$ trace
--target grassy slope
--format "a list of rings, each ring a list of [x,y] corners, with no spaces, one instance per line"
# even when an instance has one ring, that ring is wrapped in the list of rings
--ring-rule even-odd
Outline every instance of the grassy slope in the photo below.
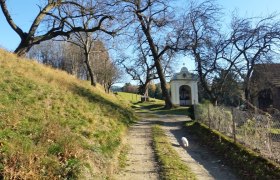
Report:
[[[0,169],[1,175],[8,179],[26,178],[29,179],[52,179],[63,178],[102,177],[110,173],[112,166],[112,159],[115,155],[119,147],[122,134],[134,116],[126,105],[118,103],[120,101],[113,95],[104,94],[101,88],[93,88],[86,82],[79,81],[66,73],[46,67],[35,62],[17,58],[17,57],[0,49]]]

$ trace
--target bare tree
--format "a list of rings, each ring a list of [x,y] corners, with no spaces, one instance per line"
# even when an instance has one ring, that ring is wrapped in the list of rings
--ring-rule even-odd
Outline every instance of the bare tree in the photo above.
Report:
[[[251,83],[251,77],[254,70],[255,64],[270,63],[276,60],[275,58],[279,58],[277,50],[279,46],[280,34],[280,23],[276,20],[276,16],[271,15],[266,18],[262,18],[258,20],[255,18],[239,18],[234,15],[231,26],[232,30],[232,38],[233,50],[236,54],[240,54],[240,62],[235,64],[235,70],[239,73],[240,77],[244,80],[244,85],[245,99],[250,101],[251,95],[250,89]]]
[[[39,12],[29,28],[28,32],[24,32],[14,21],[10,13],[6,4],[6,0],[0,0],[0,5],[4,15],[7,21],[11,27],[19,36],[21,41],[17,48],[16,47],[15,53],[21,56],[28,52],[32,46],[41,42],[60,36],[69,37],[71,33],[84,32],[88,32],[103,31],[110,34],[114,32],[110,32],[104,28],[106,20],[113,19],[106,11],[106,5],[110,4],[109,0],[100,1],[86,0],[70,0],[66,1],[56,0],[50,0],[46,1],[45,5],[39,6]],[[82,26],[81,22],[81,18],[84,18],[85,16],[89,16],[95,21],[90,28],[86,29]],[[44,22],[47,28],[44,31],[39,28]],[[109,7],[112,9],[113,5]]]
[[[92,58],[91,63],[94,71],[96,75],[97,82],[103,85],[104,89],[108,93],[112,85],[117,81],[120,76],[120,71],[118,67],[109,56],[109,52],[102,41],[98,40],[94,42],[94,44],[90,58],[91,57]]]
[[[95,73],[93,69],[93,66],[95,66],[90,59],[91,58],[90,54],[95,52],[93,52],[93,48],[97,42],[97,41],[94,40],[94,34],[89,30],[92,29],[95,25],[96,21],[95,17],[90,14],[86,14],[88,13],[85,10],[80,13],[82,16],[78,22],[77,22],[75,18],[68,18],[71,23],[69,26],[70,29],[75,29],[78,23],[85,31],[86,32],[73,32],[71,37],[67,41],[79,47],[80,47],[84,54],[84,62],[86,66],[90,79],[91,85],[96,86],[97,81]],[[92,2],[88,2],[83,6],[90,9],[90,8],[95,6],[95,4],[91,1]],[[105,31],[105,33],[110,34],[112,34],[112,32]],[[98,52],[96,50],[96,53],[100,53]]]
[[[108,94],[110,89],[111,89],[112,85],[116,83],[121,77],[121,72],[117,65],[111,61],[107,61],[107,63],[105,65],[105,72],[103,78],[104,78],[103,83],[104,81],[103,85],[105,89],[105,90]]]
[[[92,38],[92,33],[84,32],[77,32],[72,34],[74,35],[67,41],[79,47],[84,54],[84,62],[86,66],[88,74],[90,79],[91,85],[96,86],[97,80],[96,82],[96,77],[92,67],[92,63],[90,63],[90,53],[92,53],[92,49],[95,41]]]
[[[232,59],[225,60],[226,56],[228,52],[230,41],[227,40],[225,36],[220,33],[220,26],[219,22],[221,12],[219,6],[212,1],[205,1],[198,4],[192,1],[187,12],[184,16],[182,23],[181,21],[182,26],[177,33],[179,33],[180,39],[179,48],[184,50],[191,56],[195,59],[196,69],[198,73],[200,83],[206,93],[213,104],[217,104],[218,95],[218,91],[222,90],[225,81],[228,74],[232,68],[234,63],[231,61]],[[221,73],[222,70],[224,75],[219,84],[215,86],[212,86],[212,82],[215,77],[216,76]]]
[[[154,62],[158,77],[159,77],[163,96],[165,101],[165,108],[172,108],[172,104],[169,92],[168,92],[166,80],[162,63],[163,62],[168,51],[172,51],[172,40],[176,39],[174,37],[175,33],[174,28],[176,28],[175,22],[176,17],[172,7],[168,5],[169,1],[165,0],[140,0],[136,1],[132,0],[124,1],[124,5],[123,7],[125,12],[128,12],[128,16],[133,19],[134,24],[129,28],[132,28],[133,26],[134,32],[142,32],[143,37],[143,41],[149,49],[149,56],[151,56]]]
[[[63,44],[62,49],[62,55],[61,69],[75,76],[80,79],[85,80],[87,80],[88,75],[87,70],[85,66],[84,59],[84,55],[80,48],[75,45],[72,44],[67,42],[59,42]]]
[[[38,45],[33,46],[27,54],[29,58],[37,59],[39,62],[53,67],[56,68],[61,68],[62,59],[63,45],[63,44],[59,42],[50,41],[46,41]]]
[[[136,53],[136,57],[134,58],[129,56],[125,56],[123,54],[122,56],[118,61],[118,62],[125,70],[127,74],[131,76],[132,79],[139,82],[139,87],[138,91],[141,95],[147,94],[148,88],[148,86],[151,81],[151,80],[158,79],[157,73],[154,71],[156,71],[154,62],[149,56],[149,48],[145,48],[142,40],[138,33],[138,38],[136,44],[135,43],[136,48],[134,49],[136,49],[133,54]]]
[[[195,60],[196,65],[196,69],[198,73],[200,82],[205,91],[208,95],[213,104],[217,104],[218,97],[226,88],[228,76],[234,74],[235,77],[238,74],[244,81],[245,96],[248,100],[250,88],[250,78],[255,64],[271,60],[273,49],[279,42],[279,23],[274,20],[273,16],[268,17],[256,22],[254,18],[245,19],[234,17],[231,26],[232,27],[226,35],[222,33],[220,21],[222,13],[220,8],[215,2],[210,0],[198,4],[194,2],[191,3],[189,9],[184,18],[184,21],[181,23],[183,27],[178,32],[182,38],[180,40],[179,47],[186,50]],[[219,83],[213,84],[213,80],[217,77],[219,77]]]

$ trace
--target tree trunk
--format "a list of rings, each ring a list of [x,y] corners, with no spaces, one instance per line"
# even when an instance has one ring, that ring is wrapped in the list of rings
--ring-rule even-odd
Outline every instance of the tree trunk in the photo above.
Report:
[[[163,70],[160,62],[158,61],[160,60],[155,60],[155,64],[157,71],[157,73],[159,77],[161,85],[162,93],[162,95],[165,101],[165,107],[163,108],[167,109],[171,109],[173,106],[167,87],[167,85],[164,73],[163,74]]]
[[[218,104],[217,98],[211,98],[211,103],[212,101],[213,106],[217,106]]]
[[[145,83],[140,85],[138,89],[139,94],[144,95],[146,92],[148,88],[148,85],[150,81],[146,81]]]
[[[250,92],[249,88],[245,87],[244,91],[245,95],[245,99],[248,101],[250,101]]]
[[[22,41],[21,42],[18,46],[14,52],[16,54],[21,57],[25,56],[28,51],[29,51],[31,47],[28,46],[27,43],[28,42]]]
[[[96,79],[93,71],[92,70],[92,69],[89,63],[89,53],[87,52],[84,53],[85,57],[85,63],[90,77],[90,81],[92,86],[96,86]]]
[[[245,80],[245,85],[244,90],[245,100],[249,101],[250,103],[251,101],[250,97],[251,99],[250,95],[251,97],[250,88],[250,79],[248,74]]]
[[[150,24],[146,24],[144,19],[140,13],[138,11],[136,14],[138,18],[149,45],[155,64],[156,70],[157,68],[157,73],[159,77],[161,85],[162,93],[162,95],[165,101],[165,109],[171,109],[173,106],[169,93],[167,89],[166,81],[164,72],[161,65],[160,58],[162,58],[162,54],[160,57],[159,54],[156,44],[155,44],[150,31]],[[137,8],[139,8],[138,6]]]

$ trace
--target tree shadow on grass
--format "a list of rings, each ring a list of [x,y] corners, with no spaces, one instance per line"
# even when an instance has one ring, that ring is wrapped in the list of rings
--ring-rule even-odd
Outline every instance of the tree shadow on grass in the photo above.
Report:
[[[106,110],[106,111],[103,109],[101,110],[108,114],[109,111],[114,111],[117,113],[118,113],[125,117],[120,119],[123,121],[121,122],[123,123],[127,125],[128,125],[134,122],[134,118],[135,118],[132,112],[131,112],[124,107],[120,105],[107,100],[100,95],[96,94],[91,90],[86,88],[75,85],[74,84],[71,90],[71,91],[78,95],[82,97],[87,98],[88,101],[92,103],[100,103],[102,107],[103,106],[107,107]]]

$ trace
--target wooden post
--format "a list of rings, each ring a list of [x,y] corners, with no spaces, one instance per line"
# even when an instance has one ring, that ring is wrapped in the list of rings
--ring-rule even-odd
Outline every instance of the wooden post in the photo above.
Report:
[[[218,131],[220,131],[221,121],[221,117],[218,117],[218,121],[219,119],[218,124]]]
[[[272,157],[272,147],[271,149],[272,146],[271,135],[270,131],[271,127],[271,116],[266,115],[267,121],[267,144],[268,150],[270,154],[270,157]]]
[[[196,119],[196,103],[194,99],[193,109],[193,113],[194,117],[193,117],[195,121]]]
[[[209,124],[208,127],[211,128],[211,124],[210,111],[210,103],[208,103],[208,120]]]

